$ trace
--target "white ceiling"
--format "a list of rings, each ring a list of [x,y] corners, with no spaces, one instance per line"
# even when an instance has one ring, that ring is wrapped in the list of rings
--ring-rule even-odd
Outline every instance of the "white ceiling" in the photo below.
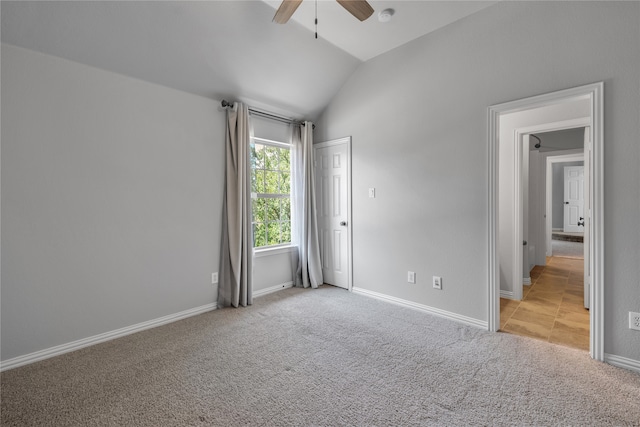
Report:
[[[255,107],[294,117],[315,120],[362,61],[366,60],[490,5],[496,1],[370,1],[376,12],[366,22],[360,23],[334,1],[319,0],[319,40],[314,39],[313,26],[314,0],[305,0],[289,23],[282,25],[271,23],[278,1],[234,1],[193,2],[173,1],[1,1],[1,42],[22,47],[214,99],[242,100]],[[377,19],[378,10],[392,6],[397,11],[390,23],[382,24]]]
[[[374,14],[364,22],[359,22],[334,0],[317,0],[318,36],[326,40],[362,61],[366,61],[376,56],[447,25],[462,18],[494,4],[498,0],[488,1],[473,0],[469,1],[452,0],[444,1],[419,0],[409,1],[387,0],[383,1],[369,0],[369,4],[374,8]],[[291,18],[311,31],[315,32],[316,1],[312,0],[304,0]],[[395,13],[390,22],[382,23],[378,20],[379,12],[389,8],[394,9]],[[263,0],[276,10],[282,0]]]

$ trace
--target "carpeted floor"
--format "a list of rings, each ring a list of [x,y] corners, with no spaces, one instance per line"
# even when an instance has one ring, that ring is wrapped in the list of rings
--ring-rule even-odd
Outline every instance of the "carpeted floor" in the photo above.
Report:
[[[566,241],[562,240],[558,240],[552,239],[552,255],[556,257],[562,257],[578,259],[584,259],[584,243],[580,242]]]
[[[1,375],[1,420],[3,426],[204,426],[306,426],[511,425],[640,426],[640,375],[596,361],[583,352],[510,334],[493,333],[323,285],[319,290],[290,289],[258,298],[251,308],[219,310],[6,372]]]

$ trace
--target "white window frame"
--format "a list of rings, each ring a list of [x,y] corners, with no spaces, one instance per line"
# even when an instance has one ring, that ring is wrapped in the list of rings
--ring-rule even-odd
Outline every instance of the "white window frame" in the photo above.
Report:
[[[260,246],[253,246],[254,253],[266,255],[267,253],[272,254],[279,253],[283,251],[288,251],[289,248],[296,247],[290,242],[272,245]],[[293,144],[253,136],[251,139],[251,144],[258,144],[280,148],[288,149],[292,154]],[[291,207],[291,183],[290,183],[288,196],[282,193],[278,194],[270,193],[261,193],[251,192],[251,203],[258,198],[268,199],[270,198],[289,199]],[[289,177],[291,181],[292,175],[291,163],[292,159],[290,155],[290,162]],[[290,212],[290,223],[293,220]],[[293,224],[291,224],[291,228],[293,229]],[[253,166],[251,172],[253,174]],[[252,228],[254,223],[252,220]]]

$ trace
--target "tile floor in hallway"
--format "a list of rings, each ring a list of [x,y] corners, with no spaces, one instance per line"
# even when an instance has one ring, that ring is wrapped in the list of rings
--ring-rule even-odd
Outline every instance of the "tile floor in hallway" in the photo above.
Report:
[[[557,257],[547,257],[547,266],[535,266],[531,273],[532,285],[523,287],[523,300],[519,301],[500,298],[500,331],[507,332],[530,337],[588,351],[589,347],[589,311],[583,307],[583,260]]]

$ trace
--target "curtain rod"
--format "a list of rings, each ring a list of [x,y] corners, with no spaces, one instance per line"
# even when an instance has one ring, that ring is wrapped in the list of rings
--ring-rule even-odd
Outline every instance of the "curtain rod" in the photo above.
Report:
[[[248,109],[250,113],[265,118],[286,123],[291,124],[300,124],[304,126],[305,122],[282,116],[272,113],[265,111],[254,109],[256,108],[249,107]],[[229,107],[233,107],[233,103],[227,101],[223,99],[221,102],[222,107],[225,108]],[[315,128],[315,123],[312,127]]]

